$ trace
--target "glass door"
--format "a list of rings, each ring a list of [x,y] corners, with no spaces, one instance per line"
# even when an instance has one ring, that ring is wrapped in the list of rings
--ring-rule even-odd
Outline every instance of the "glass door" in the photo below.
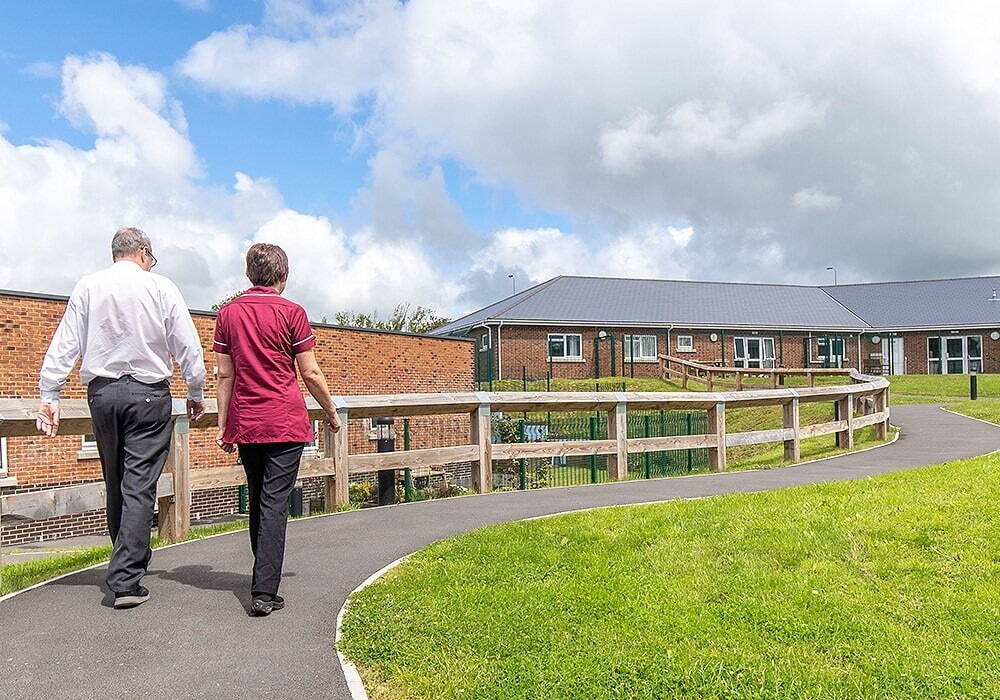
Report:
[[[734,363],[735,367],[756,368],[773,368],[775,364],[775,346],[773,337],[735,337],[734,342]]]
[[[964,374],[966,371],[966,341],[965,337],[945,337],[945,373],[950,374]]]

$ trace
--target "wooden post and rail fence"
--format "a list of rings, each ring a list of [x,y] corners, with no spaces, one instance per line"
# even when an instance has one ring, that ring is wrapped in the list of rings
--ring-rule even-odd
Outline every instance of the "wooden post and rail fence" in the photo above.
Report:
[[[727,392],[483,392],[342,396],[334,399],[344,430],[325,434],[323,454],[302,459],[299,477],[324,477],[327,508],[347,504],[349,475],[468,462],[472,465],[472,488],[481,493],[492,489],[492,461],[504,459],[606,455],[610,480],[626,480],[628,454],[674,450],[707,449],[711,470],[725,470],[727,447],[774,442],[783,442],[785,459],[798,461],[802,439],[835,433],[839,447],[853,447],[854,431],[874,424],[878,439],[887,438],[890,414],[888,382],[884,378],[862,375],[855,370],[842,370],[850,384]],[[208,400],[206,415],[191,425],[183,414],[183,402],[177,400],[170,452],[157,488],[160,536],[172,542],[184,538],[189,532],[192,492],[246,483],[241,467],[191,468],[189,429],[214,427],[217,417],[214,400]],[[350,454],[347,425],[349,420],[380,417],[453,416],[457,414],[469,417],[468,439],[463,444],[380,453]],[[491,415],[497,412],[567,412],[600,410],[607,415],[607,438],[599,439],[499,444],[493,442]],[[103,508],[105,501],[103,482],[9,494],[0,498],[0,514],[14,520],[37,520]],[[708,427],[706,434],[629,438],[626,431],[628,410],[707,411]],[[726,408],[781,406],[782,428],[735,433],[726,432]],[[0,437],[35,436],[36,400],[0,399]],[[59,434],[85,434],[93,431],[86,400],[63,400]],[[835,402],[837,420],[813,425],[800,425],[799,405],[814,402]],[[309,399],[310,416],[321,419],[324,413]],[[866,406],[863,415],[855,415],[855,406]],[[775,370],[789,375],[801,370]]]
[[[807,386],[814,387],[818,377],[843,377],[848,380],[857,371],[851,368],[765,368],[725,367],[710,365],[667,355],[659,355],[662,379],[680,379],[683,388],[687,388],[691,382],[703,385],[707,391],[711,391],[717,386],[731,388],[741,391],[748,386],[746,379],[751,378],[762,378],[768,380],[772,389],[784,385],[784,380],[789,377],[805,377]]]

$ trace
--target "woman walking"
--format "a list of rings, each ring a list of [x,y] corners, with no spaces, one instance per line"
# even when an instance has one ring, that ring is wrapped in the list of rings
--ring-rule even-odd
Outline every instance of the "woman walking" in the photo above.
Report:
[[[315,438],[296,375],[296,367],[311,395],[319,402],[333,431],[342,429],[324,377],[313,352],[316,341],[302,307],[282,297],[289,273],[287,256],[279,246],[257,242],[246,254],[246,275],[254,286],[221,308],[217,318],[214,341],[218,370],[218,445],[228,453],[238,448],[247,479],[249,495],[249,536],[254,559],[249,615],[264,616],[285,605],[278,593],[282,569],[289,496],[294,485],[304,446]]]

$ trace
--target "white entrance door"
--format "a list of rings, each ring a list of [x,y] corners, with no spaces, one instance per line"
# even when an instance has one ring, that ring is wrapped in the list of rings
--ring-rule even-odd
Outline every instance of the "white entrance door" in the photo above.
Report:
[[[770,337],[736,337],[734,341],[734,363],[736,367],[755,368],[773,368],[775,363],[775,352],[774,339]]]
[[[887,373],[891,375],[906,374],[903,350],[903,337],[887,337],[882,339],[881,345],[882,353],[882,363],[887,366]]]
[[[945,338],[945,373],[950,374],[962,374],[966,373],[966,338],[963,336]]]

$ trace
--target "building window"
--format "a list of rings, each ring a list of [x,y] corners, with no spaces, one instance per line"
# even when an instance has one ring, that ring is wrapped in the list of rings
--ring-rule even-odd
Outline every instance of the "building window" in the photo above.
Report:
[[[625,345],[625,361],[655,361],[657,358],[657,344],[655,335],[627,335]]]
[[[773,337],[735,337],[734,342],[734,366],[745,368],[773,368],[775,364],[775,346]]]
[[[677,350],[680,352],[694,352],[695,350],[693,340],[693,336],[689,335],[679,335],[677,338]]]
[[[982,372],[982,336],[937,336],[928,338],[928,374],[964,374],[970,372]]]
[[[578,360],[582,359],[581,346],[581,334],[548,334],[549,359],[555,360],[564,359],[571,359]]]
[[[86,434],[81,436],[81,445],[80,450],[77,454],[78,459],[93,459],[99,457],[97,442],[94,434]]]
[[[480,336],[480,342],[479,344],[480,350],[488,350],[491,345],[491,337],[489,333],[487,333]]]
[[[313,441],[304,444],[303,454],[307,456],[314,455],[318,452],[319,437],[321,429],[321,421],[315,419],[312,424],[314,435]]]
[[[7,442],[7,439],[0,437],[0,477],[5,476],[8,471]]]

